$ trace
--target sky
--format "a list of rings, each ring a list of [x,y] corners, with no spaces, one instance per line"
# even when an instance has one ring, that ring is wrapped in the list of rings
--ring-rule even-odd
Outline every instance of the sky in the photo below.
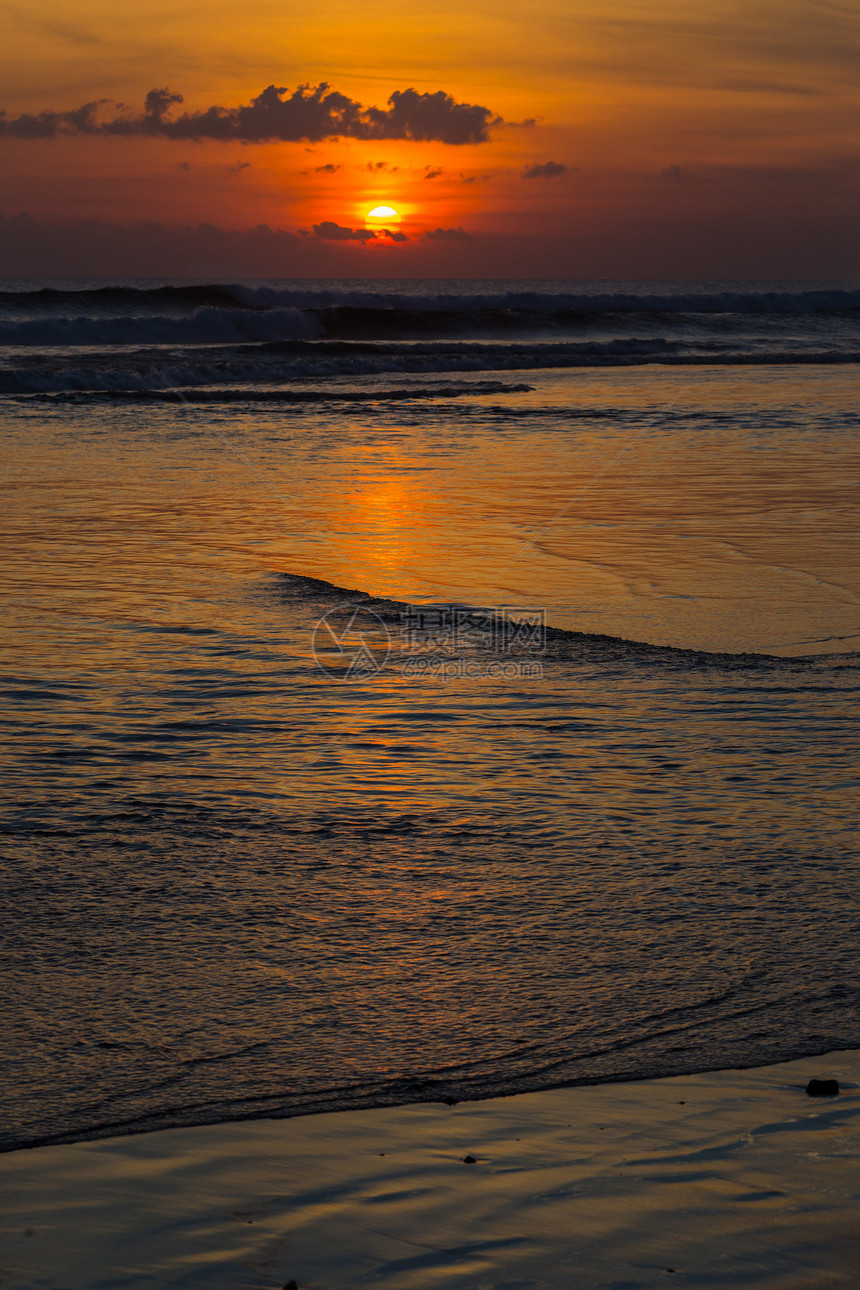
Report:
[[[389,0],[316,0],[312,6],[262,0],[241,7],[223,0],[144,0],[132,7],[105,0],[0,0],[0,214],[0,272],[5,276],[195,276],[232,272],[245,276],[854,279],[860,274],[857,232],[860,185],[860,11],[855,4],[805,0],[530,0],[449,0],[407,5]],[[367,212],[383,203],[398,216],[368,223]]]

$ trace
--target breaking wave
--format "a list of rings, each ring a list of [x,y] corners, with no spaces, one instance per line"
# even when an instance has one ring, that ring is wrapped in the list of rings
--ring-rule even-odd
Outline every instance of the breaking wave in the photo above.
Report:
[[[30,396],[71,395],[162,400],[180,387],[188,398],[202,387],[213,387],[204,395],[208,400],[261,399],[267,395],[251,386],[306,382],[325,386],[324,390],[270,390],[272,401],[296,401],[346,397],[334,382],[340,379],[479,373],[508,373],[537,370],[635,366],[658,364],[669,366],[817,364],[859,363],[860,345],[838,348],[715,345],[710,347],[657,337],[571,343],[496,344],[348,344],[337,342],[281,342],[249,346],[200,348],[178,352],[163,349],[55,352],[49,360],[8,361],[0,370],[0,394]],[[456,389],[433,387],[431,395],[519,392],[523,387],[490,381],[459,385]],[[370,386],[358,397],[379,399],[425,397],[425,392],[406,385],[396,391]]]
[[[834,287],[807,289],[695,289],[669,284],[657,291],[626,284],[624,290],[596,290],[567,282],[556,289],[513,290],[516,284],[460,284],[460,290],[439,290],[439,284],[404,284],[404,290],[387,291],[382,284],[200,284],[136,286],[122,283],[0,291],[0,393],[15,395],[85,395],[160,399],[171,386],[190,391],[221,387],[195,397],[228,401],[243,397],[241,388],[410,375],[501,373],[556,368],[662,365],[831,364],[860,362],[860,290]],[[271,401],[298,401],[298,395],[272,391]],[[385,389],[375,397],[424,397]]]
[[[543,627],[544,647],[542,658],[547,661],[610,664],[651,664],[683,669],[718,668],[734,671],[776,667],[779,671],[856,670],[860,665],[860,655],[813,655],[788,657],[757,652],[718,652],[655,644],[602,634],[559,628],[548,624]],[[417,606],[389,598],[375,596],[362,590],[346,588],[315,577],[284,572],[275,575],[274,594],[293,609],[306,610],[314,622],[323,614],[329,618],[340,609],[355,623],[364,615],[396,628],[406,616],[414,615]],[[495,616],[498,611],[456,602],[432,606],[423,605],[421,609],[446,609]]]

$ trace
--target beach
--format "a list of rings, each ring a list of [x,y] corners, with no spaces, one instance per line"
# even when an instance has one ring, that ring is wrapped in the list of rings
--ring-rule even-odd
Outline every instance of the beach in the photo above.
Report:
[[[549,1091],[450,1106],[433,1103],[182,1129],[9,1153],[0,1158],[0,1183],[5,1193],[0,1283],[7,1290],[96,1290],[109,1287],[206,1287],[215,1290],[264,1290],[296,1283],[300,1290],[342,1290],[365,1285],[405,1290],[636,1290],[659,1286],[818,1290],[857,1286],[860,1130],[860,1050],[751,1069]],[[839,1079],[840,1096],[812,1098],[803,1090],[811,1077]]]
[[[860,9],[843,3],[516,3],[175,5],[13,0],[0,6],[0,141],[8,190],[0,208],[0,785],[0,1290],[860,1290],[860,544],[860,173],[857,142]]]
[[[0,784],[0,1290],[860,1290],[860,572],[859,7],[840,3],[518,3],[169,5],[16,0],[2,5],[0,140],[8,191],[0,210]]]
[[[860,292],[833,284],[363,282],[141,283],[13,285],[0,295],[0,385],[10,479],[0,525],[7,544],[2,848],[4,895],[0,1167],[9,1201],[3,1286],[31,1290],[183,1286],[506,1290],[682,1285],[850,1286],[853,1123],[860,1003],[857,987],[858,619],[856,381]],[[806,1079],[830,1073],[846,1086],[836,1101],[806,1098]]]

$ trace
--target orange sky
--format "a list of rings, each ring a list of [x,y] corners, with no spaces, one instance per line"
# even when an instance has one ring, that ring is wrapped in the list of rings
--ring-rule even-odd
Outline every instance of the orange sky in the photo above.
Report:
[[[384,108],[392,91],[447,92],[459,103],[482,105],[506,123],[490,129],[488,141],[464,144],[359,138],[254,142],[65,135],[49,138],[0,137],[4,160],[0,209],[7,217],[25,210],[42,223],[87,219],[129,224],[144,221],[190,225],[204,220],[235,231],[263,223],[311,243],[317,227],[363,228],[365,211],[381,201],[399,209],[408,243],[384,246],[351,242],[328,247],[339,271],[354,263],[356,276],[421,267],[431,251],[455,268],[518,254],[527,277],[540,270],[540,241],[552,255],[606,273],[615,250],[622,276],[635,269],[638,244],[644,277],[689,243],[690,272],[709,243],[719,263],[744,260],[745,239],[767,247],[769,227],[781,224],[776,240],[788,262],[802,252],[808,271],[858,271],[850,228],[857,213],[860,16],[852,4],[818,2],[642,0],[506,0],[409,6],[389,0],[325,0],[303,7],[265,0],[243,8],[221,0],[175,4],[151,0],[124,9],[113,0],[0,2],[3,103],[9,121],[23,113],[70,111],[93,99],[112,99],[138,115],[147,91],[167,86],[183,94],[182,112],[247,104],[266,87],[328,83],[355,101]],[[461,229],[472,241],[429,242],[425,233]],[[527,169],[551,162],[550,172],[526,178]]]

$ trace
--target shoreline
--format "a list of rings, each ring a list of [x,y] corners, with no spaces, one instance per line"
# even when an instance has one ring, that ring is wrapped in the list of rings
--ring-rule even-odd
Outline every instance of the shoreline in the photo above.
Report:
[[[11,1199],[3,1215],[0,1285],[6,1290],[80,1290],[174,1286],[242,1290],[298,1284],[299,1290],[342,1290],[371,1284],[396,1290],[587,1290],[614,1287],[737,1285],[797,1290],[855,1286],[860,1253],[855,1211],[860,1197],[860,1050],[851,1048],[760,1067],[558,1088],[445,1105],[439,1101],[169,1129],[9,1152],[0,1158],[0,1179]],[[839,1078],[840,1096],[810,1099],[803,1090],[811,1076]]]
[[[414,1092],[414,1096],[391,1096],[390,1100],[380,1100],[371,1093],[367,1101],[334,1105],[316,1105],[300,1104],[283,1111],[274,1107],[262,1107],[244,1114],[217,1114],[212,1118],[192,1119],[171,1123],[167,1113],[153,1112],[151,1125],[140,1120],[119,1121],[78,1130],[61,1131],[11,1145],[0,1142],[0,1161],[9,1154],[189,1129],[215,1128],[226,1125],[250,1124],[262,1120],[275,1122],[296,1120],[318,1116],[390,1110],[408,1106],[434,1106],[475,1105],[512,1098],[568,1090],[650,1083],[663,1080],[763,1069],[801,1061],[823,1060],[832,1054],[854,1052],[860,1049],[811,1046],[799,1056],[778,1057],[772,1061],[710,1066],[663,1073],[620,1073],[609,1076],[578,1077],[557,1083],[528,1087],[528,1080],[521,1081],[524,1086],[483,1092],[473,1097],[459,1096],[439,1078],[404,1080],[404,1085]],[[321,1098],[333,1090],[321,1090]]]

